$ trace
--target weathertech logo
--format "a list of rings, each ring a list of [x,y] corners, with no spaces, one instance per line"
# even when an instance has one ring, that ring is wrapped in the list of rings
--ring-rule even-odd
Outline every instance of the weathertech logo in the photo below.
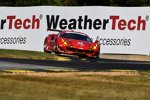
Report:
[[[8,17],[7,15],[7,19],[0,19],[0,29],[2,30],[6,28],[6,22],[8,25],[8,29],[39,29],[40,27],[40,19],[35,16],[37,15],[33,15],[29,20],[29,18],[23,19],[19,18],[15,15],[9,15]]]
[[[111,30],[127,30],[134,31],[132,30],[144,31],[146,30],[146,26],[147,22],[146,24],[147,21],[140,16],[136,16],[138,17],[134,19],[131,19],[127,20],[120,17],[121,16],[113,15],[109,16],[109,18],[107,19],[92,19],[87,16],[89,15],[79,16],[78,19],[73,19],[75,18],[70,19],[60,18],[60,15],[46,15],[47,21],[47,27],[48,31],[50,29],[83,29],[87,30],[86,29],[105,30],[107,29],[108,24],[111,24]]]

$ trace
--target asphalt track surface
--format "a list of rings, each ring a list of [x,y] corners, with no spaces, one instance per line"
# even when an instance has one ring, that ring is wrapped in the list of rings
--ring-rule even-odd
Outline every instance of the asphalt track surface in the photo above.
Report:
[[[73,69],[79,71],[93,71],[110,70],[114,69],[125,70],[150,70],[150,62],[146,62],[132,61],[116,60],[106,59],[87,59],[83,61],[82,60],[78,58],[74,58],[70,61],[64,61],[46,60],[40,60],[22,59],[4,58],[0,58],[0,70],[7,70],[22,69],[26,69],[37,70],[44,71],[44,69],[54,68],[58,69],[63,68]]]

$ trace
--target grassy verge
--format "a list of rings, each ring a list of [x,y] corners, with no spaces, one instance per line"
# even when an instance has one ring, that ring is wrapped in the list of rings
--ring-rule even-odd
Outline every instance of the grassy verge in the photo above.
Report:
[[[113,70],[115,71],[101,72],[62,72],[40,73],[6,73],[0,72],[0,100],[150,100],[150,71],[125,71]],[[14,50],[0,50],[0,57],[16,58],[31,59],[45,59],[58,60],[59,57],[56,56],[51,54],[39,52],[26,51]],[[63,59],[67,59],[66,57],[62,57]]]
[[[59,57],[55,55],[48,53],[41,52],[31,51],[18,50],[14,50],[0,49],[0,57],[3,58],[13,58],[28,59],[33,59],[48,60],[65,60],[66,61],[70,59],[66,57],[60,57],[59,55]]]
[[[78,72],[66,73],[68,72],[62,73],[34,73],[22,74],[18,74],[0,73],[0,84],[1,82],[0,91],[0,100],[149,100],[150,98],[150,72],[136,72],[138,71],[132,72],[121,72],[117,71],[119,72]]]

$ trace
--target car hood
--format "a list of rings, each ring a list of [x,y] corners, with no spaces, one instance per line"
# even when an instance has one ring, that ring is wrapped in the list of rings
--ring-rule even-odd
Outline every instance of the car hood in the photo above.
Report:
[[[69,44],[75,47],[84,48],[90,48],[93,43],[85,41],[80,40],[68,39],[67,39],[69,42]]]

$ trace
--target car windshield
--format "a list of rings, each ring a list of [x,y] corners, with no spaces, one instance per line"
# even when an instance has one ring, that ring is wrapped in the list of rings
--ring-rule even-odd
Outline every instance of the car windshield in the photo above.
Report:
[[[61,37],[69,39],[73,39],[85,41],[90,42],[92,42],[90,38],[88,36],[77,33],[65,33],[61,35]]]

